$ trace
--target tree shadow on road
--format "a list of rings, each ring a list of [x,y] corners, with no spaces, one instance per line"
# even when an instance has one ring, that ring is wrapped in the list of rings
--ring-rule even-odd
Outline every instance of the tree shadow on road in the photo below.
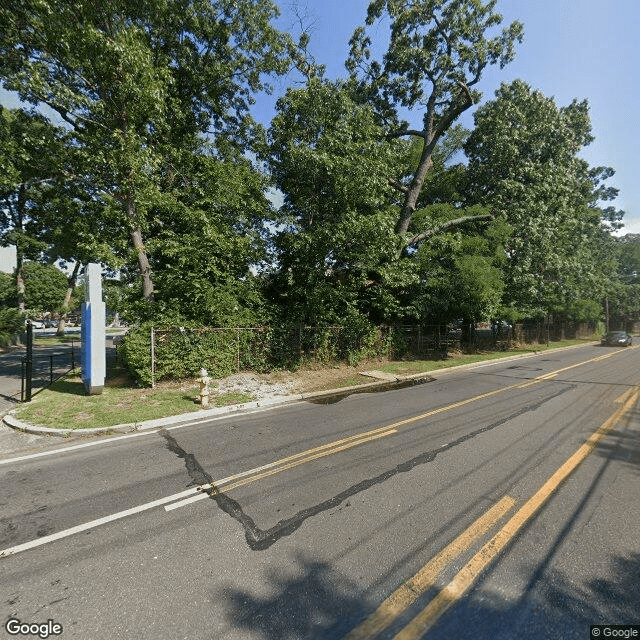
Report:
[[[342,638],[350,631],[370,608],[362,599],[361,590],[353,581],[332,568],[329,562],[310,559],[298,554],[290,564],[269,572],[268,595],[257,596],[244,590],[226,587],[211,594],[212,601],[228,610],[229,625],[240,632],[240,637],[262,638],[266,640],[286,640]]]
[[[618,425],[618,429],[613,430],[608,433],[605,439],[598,443],[594,453],[600,457],[604,458],[608,461],[613,461],[624,464],[624,467],[630,468],[636,473],[640,473],[640,432],[637,427],[640,422],[640,408],[635,407],[625,415],[623,424]],[[635,429],[629,428],[633,425]]]
[[[590,625],[640,624],[640,554],[633,553],[625,557],[613,556],[610,561],[610,578],[599,578],[583,583],[577,583],[568,575],[556,570],[550,569],[529,589],[519,599],[511,600],[504,594],[496,591],[477,591],[443,616],[427,635],[428,640],[512,640],[516,637],[520,640],[584,640],[590,637]],[[522,569],[529,572],[531,567]]]

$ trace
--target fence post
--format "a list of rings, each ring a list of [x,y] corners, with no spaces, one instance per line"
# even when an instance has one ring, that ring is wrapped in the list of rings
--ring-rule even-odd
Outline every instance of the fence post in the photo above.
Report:
[[[239,374],[240,370],[240,327],[237,327],[237,371]]]
[[[155,334],[153,326],[151,328],[151,376],[152,388],[155,388]]]

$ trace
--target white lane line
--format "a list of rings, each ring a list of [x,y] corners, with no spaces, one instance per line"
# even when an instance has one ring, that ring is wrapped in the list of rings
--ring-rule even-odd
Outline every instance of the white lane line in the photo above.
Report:
[[[199,418],[200,419],[172,426],[161,426],[157,428],[146,430],[124,435],[102,439],[85,443],[47,451],[6,459],[0,459],[0,465],[1,465],[33,459],[100,445],[105,445],[122,440],[141,437],[154,434],[161,430],[171,431],[183,428],[221,420],[229,418],[238,417],[237,414],[229,413],[220,416]],[[252,411],[242,412],[239,417],[241,417],[255,413],[302,404],[302,402],[292,402],[285,405],[279,405],[271,407],[261,407]],[[78,430],[78,435],[82,435],[82,431]]]
[[[165,511],[171,511],[176,509],[201,500],[205,499],[210,498],[210,494],[202,492],[198,495],[196,495],[165,506]]]
[[[0,551],[0,558],[8,556],[40,546],[126,517],[164,505],[168,511],[202,499],[208,498],[210,493],[202,493],[203,488],[211,488],[210,484],[195,486],[184,491],[107,516],[43,537],[18,545]],[[391,430],[385,428],[378,430],[383,432],[372,435],[366,434],[357,436],[318,447],[327,451],[320,451],[316,449],[300,453],[275,463],[271,463],[221,479],[213,484],[223,486],[238,480],[243,484],[242,478],[270,469],[277,468],[271,471],[266,471],[267,474],[278,473],[298,464],[303,464],[319,457],[331,455],[344,449],[359,445],[395,433],[395,429]],[[295,458],[302,458],[298,461],[276,468],[284,462]],[[254,480],[262,479],[262,475],[258,473]],[[343,442],[347,443],[340,446],[335,446]],[[254,479],[250,478],[244,482],[249,482]],[[312,455],[308,455],[312,451],[317,452]],[[175,506],[168,504],[175,502]]]
[[[116,513],[46,536],[18,545],[0,551],[0,558],[5,557],[49,543],[104,524],[157,507],[193,494],[198,492],[198,488],[195,487],[188,490],[144,504]]]

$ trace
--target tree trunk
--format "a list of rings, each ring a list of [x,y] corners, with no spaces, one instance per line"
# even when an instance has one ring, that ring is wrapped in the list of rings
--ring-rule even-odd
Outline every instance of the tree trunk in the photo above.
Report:
[[[395,234],[401,234],[407,232],[419,197],[427,174],[433,165],[432,160],[433,144],[429,143],[425,140],[423,152],[416,172],[409,188],[405,195],[405,199],[402,208],[401,213],[395,228]]]
[[[127,211],[127,215],[134,225],[134,227],[131,232],[131,236],[134,247],[137,253],[139,269],[143,279],[143,298],[149,302],[153,302],[154,298],[153,294],[154,288],[151,276],[151,268],[143,241],[141,228],[136,222],[136,210],[132,195],[128,194],[126,203]]]
[[[23,261],[21,253],[18,247],[17,250],[17,257],[16,280],[17,291],[18,307],[18,311],[25,314],[25,284],[23,274]]]
[[[436,123],[436,93],[435,86],[427,104],[427,110],[424,117],[424,126],[421,132],[410,131],[412,135],[418,135],[423,138],[424,144],[419,163],[410,185],[406,192],[400,216],[395,228],[395,234],[401,234],[407,232],[414,212],[427,174],[433,167],[432,156],[438,141],[461,113],[472,106],[473,102],[468,89],[463,83],[459,82],[462,91],[461,98],[458,103],[452,102]]]
[[[133,243],[138,255],[139,270],[143,278],[143,297],[146,301],[153,302],[154,298],[153,294],[154,288],[151,276],[151,269],[147,254],[142,239],[141,228],[135,228],[131,233]]]
[[[62,307],[63,311],[59,319],[56,335],[63,336],[65,332],[66,323],[68,318],[68,311],[72,295],[77,283],[77,278],[81,265],[80,261],[76,261],[72,274],[68,279],[68,287]]]
[[[24,254],[22,233],[23,229],[23,215],[26,198],[26,188],[24,184],[20,186],[17,205],[17,219],[15,223],[16,230],[19,231],[16,244],[16,281],[18,305],[18,311],[22,313],[26,312],[25,303],[25,287],[23,265],[23,254]]]

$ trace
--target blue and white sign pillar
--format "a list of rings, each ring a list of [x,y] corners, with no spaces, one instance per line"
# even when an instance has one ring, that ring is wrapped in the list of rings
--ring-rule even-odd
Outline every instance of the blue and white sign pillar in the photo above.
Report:
[[[82,379],[88,395],[96,395],[102,392],[104,385],[106,369],[106,349],[105,340],[106,306],[102,299],[102,287],[101,266],[96,263],[89,263],[85,270],[85,280],[86,294],[85,301],[82,305],[81,340],[81,355]]]

